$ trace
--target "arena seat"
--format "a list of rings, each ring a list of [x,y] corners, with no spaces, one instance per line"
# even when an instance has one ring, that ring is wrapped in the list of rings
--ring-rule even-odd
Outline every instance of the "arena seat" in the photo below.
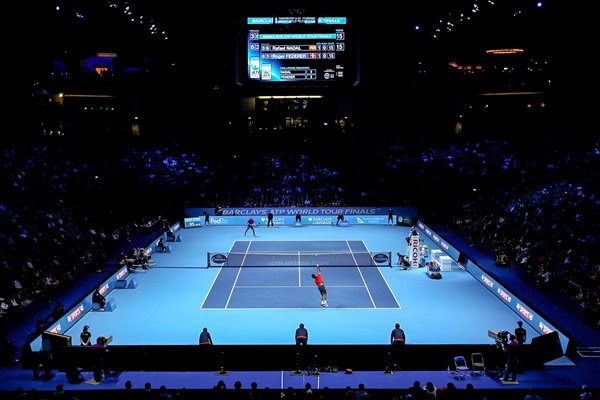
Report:
[[[120,279],[116,281],[115,286],[116,289],[134,289],[138,286],[137,281],[135,278],[130,278],[129,280],[125,279]]]

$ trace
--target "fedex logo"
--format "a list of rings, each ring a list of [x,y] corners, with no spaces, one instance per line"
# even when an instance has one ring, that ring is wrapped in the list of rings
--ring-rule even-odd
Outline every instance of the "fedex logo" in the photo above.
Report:
[[[483,275],[482,274],[481,278],[484,284],[489,287],[492,288],[493,288],[494,285],[492,281],[487,277]]]
[[[554,331],[549,327],[543,323],[541,321],[538,326],[544,335],[545,334],[549,334],[550,333]]]
[[[432,233],[429,229],[425,229],[425,233],[430,236],[432,235]]]
[[[506,292],[499,288],[498,287],[497,292],[498,296],[507,302],[509,302],[510,303],[512,299],[511,298]]]
[[[448,245],[444,242],[442,242],[441,244],[442,245],[440,246],[446,250],[448,250]]]
[[[152,253],[152,247],[149,247],[145,249],[145,254],[146,256],[150,256]]]
[[[419,223],[418,226],[421,230],[424,230],[425,228],[423,224],[421,223]]]
[[[83,304],[80,304],[75,310],[68,315],[67,320],[69,322],[71,322],[75,320],[82,315],[82,314],[84,310]]]
[[[438,235],[433,235],[433,238],[435,242],[439,243],[440,241],[439,237],[436,236]]]
[[[116,274],[116,279],[121,279],[126,276],[127,272],[127,267],[123,268]]]
[[[176,225],[174,225],[173,231],[175,232],[181,228],[179,221]]]
[[[99,290],[100,294],[104,295],[107,291],[109,287],[108,283],[107,283],[102,286],[101,286]]]
[[[60,333],[62,329],[61,325],[59,324],[58,324],[50,330],[49,331],[49,332],[56,333]]]
[[[517,308],[518,311],[522,316],[531,321],[533,320],[533,314],[522,306],[523,305],[517,304],[516,308]]]

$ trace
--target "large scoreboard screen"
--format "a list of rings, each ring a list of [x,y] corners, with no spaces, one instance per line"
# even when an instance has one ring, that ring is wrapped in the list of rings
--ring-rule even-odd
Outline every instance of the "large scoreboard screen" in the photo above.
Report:
[[[246,33],[247,75],[243,81],[272,84],[290,82],[303,84],[318,83],[347,83],[354,84],[357,80],[356,49],[349,26],[349,19],[345,17],[247,17]]]

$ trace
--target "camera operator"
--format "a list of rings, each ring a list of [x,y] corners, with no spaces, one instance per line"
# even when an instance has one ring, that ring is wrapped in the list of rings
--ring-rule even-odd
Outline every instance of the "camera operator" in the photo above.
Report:
[[[502,331],[498,331],[496,335],[495,342],[494,351],[492,352],[493,358],[492,364],[495,370],[498,371],[498,377],[502,377],[505,369],[506,359],[506,355],[505,351],[509,342],[509,332],[504,330]]]

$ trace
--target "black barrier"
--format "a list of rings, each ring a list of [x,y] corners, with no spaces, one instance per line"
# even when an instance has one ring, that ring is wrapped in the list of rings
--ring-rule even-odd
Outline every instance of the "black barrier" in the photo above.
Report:
[[[505,388],[494,389],[486,388],[478,388],[476,383],[475,389],[471,390],[459,388],[456,392],[456,399],[474,398],[505,399],[522,399],[531,394],[531,389],[520,385],[511,385],[509,393]],[[68,390],[68,397],[89,400],[100,400],[124,398],[124,389],[115,389],[89,390],[81,389],[71,386]],[[544,399],[578,399],[581,392],[580,386],[573,388],[541,388],[535,389],[535,393]],[[381,389],[368,387],[369,397],[385,400],[402,398],[412,392],[407,388]],[[184,398],[199,399],[211,399],[215,398],[214,389],[193,389],[188,387],[184,389],[169,389],[170,393],[180,393]],[[347,389],[323,388],[319,389],[312,387],[315,398],[324,397],[334,399],[342,399],[347,397]],[[131,393],[133,399],[143,399],[149,396],[140,388],[134,388]],[[274,397],[272,389],[259,389],[257,397],[261,398]],[[223,397],[228,398],[239,397],[230,385]],[[10,391],[0,392],[0,396],[10,399],[14,394],[14,390]],[[45,398],[52,398],[52,391],[38,391]],[[247,390],[242,398],[249,398]],[[352,381],[351,385],[355,387],[356,383]],[[243,389],[247,389],[245,381]],[[305,397],[297,395],[298,399]]]
[[[110,369],[124,371],[217,371],[223,366],[225,370],[244,371],[262,371],[297,370],[297,363],[303,371],[315,366],[322,371],[343,371],[347,368],[368,371],[384,371],[391,360],[395,369],[408,370],[444,370],[453,365],[453,356],[462,355],[469,359],[471,353],[482,353],[490,367],[494,364],[503,365],[502,353],[497,351],[496,345],[486,345],[408,345],[404,346],[378,345],[311,345],[300,347],[293,345],[228,345],[200,346],[196,345],[180,346],[109,346],[110,351],[106,363]],[[75,366],[86,369],[91,369],[94,358],[90,349],[83,346],[69,346],[60,348],[55,357],[55,367],[62,370]],[[543,367],[528,345],[523,345],[521,359],[527,369],[538,369]]]

